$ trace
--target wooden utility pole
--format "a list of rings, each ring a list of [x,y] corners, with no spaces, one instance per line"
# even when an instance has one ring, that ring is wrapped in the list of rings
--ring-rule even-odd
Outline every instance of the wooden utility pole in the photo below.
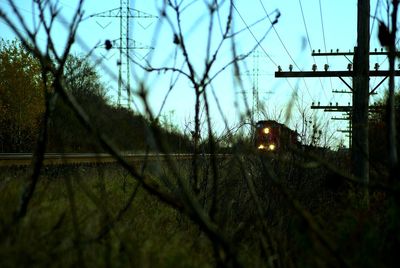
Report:
[[[353,56],[353,64],[348,64],[347,71],[329,71],[329,64],[325,64],[324,71],[318,71],[315,63],[311,71],[293,71],[289,66],[289,72],[285,71],[278,65],[278,72],[275,72],[275,77],[287,78],[312,77],[337,77],[349,88],[352,95],[352,106],[319,106],[312,105],[311,109],[323,109],[328,112],[346,112],[349,116],[350,120],[350,124],[352,152],[352,172],[359,179],[363,189],[360,193],[360,205],[364,207],[368,207],[369,160],[368,122],[368,117],[369,113],[373,107],[369,107],[369,95],[374,93],[388,77],[400,76],[400,71],[394,69],[394,63],[390,71],[384,70],[379,70],[379,65],[375,63],[374,70],[369,70],[369,55],[389,55],[389,52],[379,51],[370,52],[370,4],[369,0],[358,0],[357,23],[357,46],[354,52],[343,52],[335,51],[321,53],[313,51],[312,56],[349,56]],[[385,77],[369,92],[369,77],[376,76]],[[352,77],[353,84],[351,85],[344,80],[343,77]],[[393,47],[392,52],[392,57],[400,55]],[[376,108],[382,109],[381,106]],[[398,0],[394,1],[398,4]]]
[[[364,190],[360,201],[362,206],[368,206],[369,200],[367,184],[369,183],[369,155],[368,132],[368,117],[369,95],[369,53],[370,31],[370,0],[358,0],[357,29],[357,46],[354,53],[354,57],[353,61],[354,65],[353,90],[352,139],[352,160],[353,174],[360,179],[364,186]]]

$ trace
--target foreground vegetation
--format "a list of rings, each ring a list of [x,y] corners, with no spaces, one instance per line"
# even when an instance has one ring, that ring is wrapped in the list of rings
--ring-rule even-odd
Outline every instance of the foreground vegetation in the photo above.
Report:
[[[21,223],[13,226],[13,209],[18,206],[20,189],[27,174],[27,169],[14,169],[2,170],[1,187],[1,201],[0,253],[0,267],[25,267],[29,266],[42,267],[154,267],[204,267],[212,265],[210,246],[208,241],[188,219],[172,209],[151,197],[118,166],[70,166],[68,167],[49,167],[44,173],[27,215]]]
[[[0,235],[0,267],[48,266],[57,267],[128,267],[213,267],[218,265],[212,242],[194,221],[151,196],[118,165],[45,167],[27,214],[21,222],[15,222],[15,208],[19,205],[21,188],[29,172],[28,168],[2,168],[0,182]],[[371,190],[370,210],[361,210],[356,207],[356,186],[311,161],[306,165],[299,159],[288,159],[280,163],[265,157],[246,155],[244,161],[230,157],[218,161],[220,176],[217,204],[213,211],[214,219],[233,243],[239,262],[246,267],[338,267],[344,265],[350,267],[394,267],[397,262],[396,246],[400,239],[398,232],[399,204],[392,194],[381,190]],[[165,163],[148,163],[144,170],[150,177],[163,178],[160,184],[169,191],[179,195],[177,183],[166,169]],[[198,197],[204,209],[209,211],[212,207],[213,189],[207,183],[210,171],[206,162],[200,162],[202,181]],[[181,162],[179,172],[184,175],[190,171],[190,162]],[[269,177],[268,167],[280,180],[275,181]],[[337,159],[339,155],[333,154],[324,157]]]

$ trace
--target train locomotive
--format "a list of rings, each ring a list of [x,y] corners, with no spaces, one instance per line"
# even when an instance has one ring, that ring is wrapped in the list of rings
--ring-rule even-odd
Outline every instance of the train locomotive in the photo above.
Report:
[[[255,146],[258,151],[263,152],[276,152],[287,151],[291,147],[297,146],[299,144],[298,139],[298,133],[292,130],[283,124],[281,124],[273,120],[264,120],[256,122],[255,139]]]

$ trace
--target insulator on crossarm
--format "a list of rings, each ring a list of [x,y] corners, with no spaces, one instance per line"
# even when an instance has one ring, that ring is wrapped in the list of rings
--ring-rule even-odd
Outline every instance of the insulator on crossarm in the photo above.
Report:
[[[320,106],[320,102],[318,102],[318,106]]]
[[[336,102],[336,106],[338,106],[338,102]]]
[[[378,63],[375,63],[374,67],[375,71],[378,71],[380,66],[379,65]]]
[[[375,48],[374,51],[377,52],[377,48]]]
[[[381,52],[383,52],[383,47],[381,47]]]
[[[279,64],[278,68],[278,72],[281,72],[282,70],[281,66]]]
[[[331,49],[330,52],[333,53],[333,49]]]
[[[339,53],[339,49],[337,49],[336,52]]]
[[[316,72],[315,71],[317,70],[317,66],[318,65],[314,64],[312,66],[312,71]]]
[[[314,102],[312,102],[312,106],[314,106]]]
[[[330,102],[330,106],[332,106],[332,102]]]
[[[347,66],[348,71],[351,71],[352,69],[352,65],[350,62]]]
[[[322,50],[318,49],[318,53],[322,52],[320,51]]]
[[[327,71],[328,71],[329,67],[329,65],[327,64],[324,65],[324,70]]]
[[[293,65],[291,63],[289,66],[289,71],[292,72],[293,70]]]
[[[350,106],[350,102],[348,102],[348,106]]]

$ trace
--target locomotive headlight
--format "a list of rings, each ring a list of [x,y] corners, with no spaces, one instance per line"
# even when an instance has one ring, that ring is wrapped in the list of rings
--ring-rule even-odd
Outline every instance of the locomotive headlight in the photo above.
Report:
[[[267,127],[263,129],[263,133],[265,134],[269,134],[270,133],[270,129]]]
[[[257,147],[260,151],[261,150],[265,149],[265,146],[262,144],[261,144]]]
[[[275,144],[270,144],[268,147],[268,149],[272,151],[275,150],[276,147]]]

